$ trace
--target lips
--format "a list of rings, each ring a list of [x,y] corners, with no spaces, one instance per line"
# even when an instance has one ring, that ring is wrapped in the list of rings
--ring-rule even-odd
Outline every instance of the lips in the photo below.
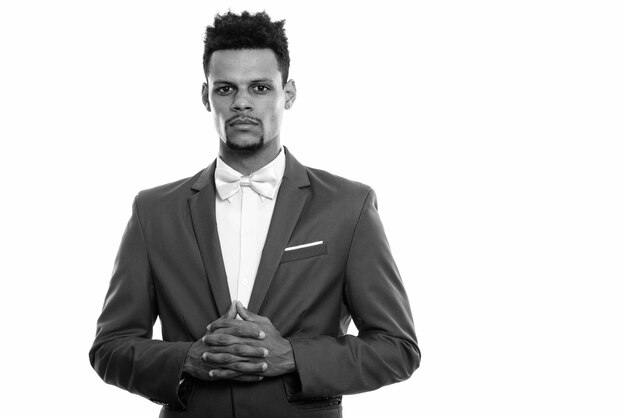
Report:
[[[236,118],[228,123],[229,126],[246,126],[259,125],[259,124],[256,120],[247,118]]]

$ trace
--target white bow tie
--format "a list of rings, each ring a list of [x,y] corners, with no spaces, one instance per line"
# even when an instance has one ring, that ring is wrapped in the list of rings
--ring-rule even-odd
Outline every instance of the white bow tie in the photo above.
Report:
[[[217,191],[222,200],[228,199],[238,192],[242,186],[248,186],[259,195],[269,199],[274,199],[278,180],[276,176],[274,164],[264,167],[249,176],[243,176],[238,173],[223,167],[217,167],[215,173],[215,182]]]

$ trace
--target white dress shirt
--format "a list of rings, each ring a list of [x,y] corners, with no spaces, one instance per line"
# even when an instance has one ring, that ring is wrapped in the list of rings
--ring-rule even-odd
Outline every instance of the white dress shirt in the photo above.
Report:
[[[285,169],[285,155],[282,147],[279,155],[261,170],[273,167],[278,180],[272,198],[267,198],[258,194],[250,187],[242,184],[238,192],[228,198],[222,199],[219,193],[216,193],[216,217],[219,239],[226,272],[231,300],[239,300],[246,308],[248,305],[274,209],[278,191]],[[216,169],[224,169],[246,180],[251,176],[243,176],[218,158]]]

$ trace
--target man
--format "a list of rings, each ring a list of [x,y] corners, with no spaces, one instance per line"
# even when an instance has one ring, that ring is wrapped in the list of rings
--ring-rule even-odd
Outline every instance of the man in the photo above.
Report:
[[[139,193],[134,202],[133,213],[123,237],[90,356],[91,364],[105,381],[164,405],[161,417],[293,417],[302,414],[319,417],[341,417],[341,395],[366,391],[410,377],[420,361],[408,300],[377,214],[375,194],[369,187],[300,164],[280,143],[280,129],[284,109],[289,109],[296,99],[296,84],[288,78],[289,56],[282,21],[273,23],[265,13],[235,15],[230,12],[217,18],[206,30],[204,61],[206,80],[202,90],[203,104],[213,116],[220,141],[219,159],[195,176]],[[163,341],[150,339],[156,316],[161,320]],[[351,318],[359,330],[359,336],[346,335]]]

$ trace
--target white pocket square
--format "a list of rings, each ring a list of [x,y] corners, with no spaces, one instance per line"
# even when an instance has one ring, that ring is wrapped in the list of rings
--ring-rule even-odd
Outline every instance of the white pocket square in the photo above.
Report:
[[[323,241],[318,241],[310,243],[294,246],[285,248],[285,252],[309,247],[323,244]]]

